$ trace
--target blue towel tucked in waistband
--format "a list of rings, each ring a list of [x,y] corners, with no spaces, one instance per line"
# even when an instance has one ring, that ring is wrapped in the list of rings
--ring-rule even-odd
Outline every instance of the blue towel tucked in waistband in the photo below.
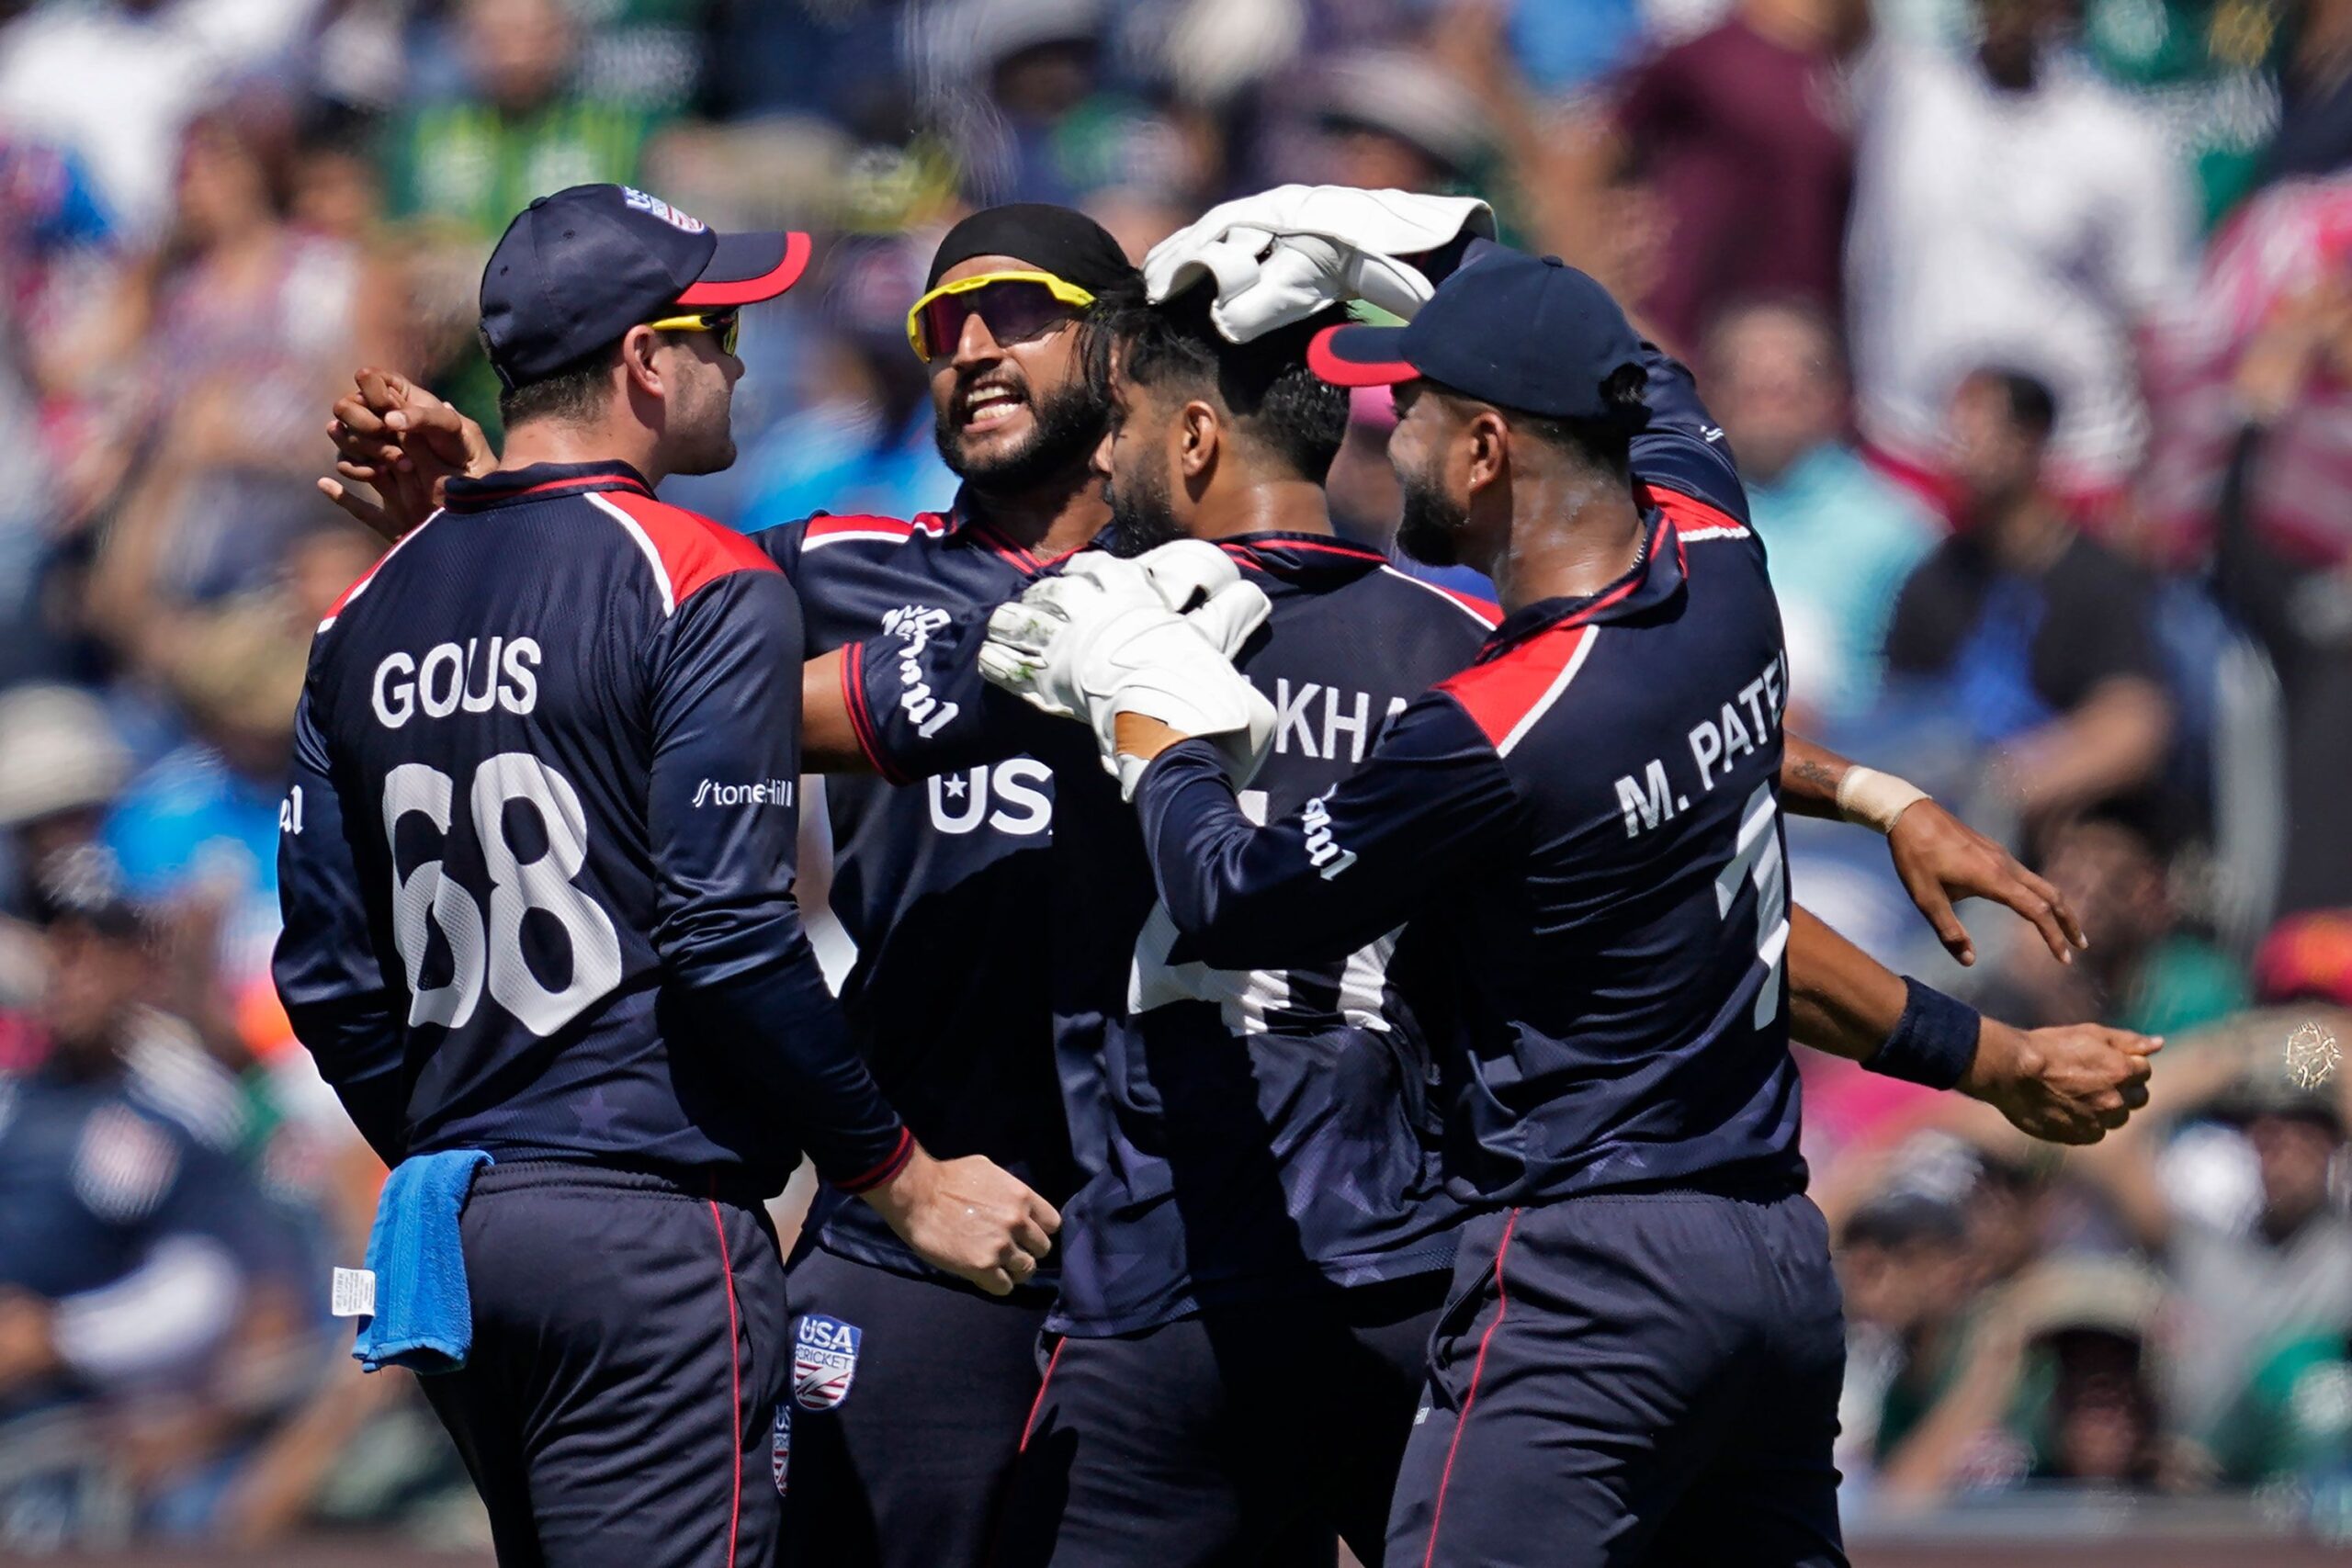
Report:
[[[456,1150],[405,1159],[392,1170],[380,1197],[367,1251],[367,1266],[376,1276],[376,1314],[362,1322],[353,1354],[371,1372],[396,1364],[422,1374],[455,1371],[464,1366],[471,1348],[472,1322],[458,1219],[478,1169],[493,1162],[484,1150]]]

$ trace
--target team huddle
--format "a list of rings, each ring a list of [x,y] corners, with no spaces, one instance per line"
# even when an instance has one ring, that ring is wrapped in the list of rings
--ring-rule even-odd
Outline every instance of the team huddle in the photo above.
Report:
[[[1874,964],[1791,900],[1781,813],[1839,817],[1877,829],[1948,944],[1965,944],[1952,899],[2007,903],[2063,957],[2085,940],[2049,887],[1908,785],[1788,736],[1781,620],[1735,464],[1690,379],[1586,276],[1500,245],[1479,202],[1294,186],[1219,207],[1135,267],[1091,220],[1051,206],[990,208],[948,231],[907,319],[960,491],[948,511],[905,519],[823,515],[747,536],[656,499],[662,478],[726,467],[739,310],[790,288],[809,258],[801,235],[719,235],[652,196],[603,185],[543,197],[517,218],[484,271],[481,324],[508,434],[500,455],[448,404],[378,370],[335,407],[336,500],[396,543],[318,631],[282,826],[280,990],[297,1032],[391,1174],[370,1244],[359,1355],[415,1369],[486,1500],[502,1563],[888,1565],[1330,1564],[1341,1541],[1365,1564],[1843,1563],[1832,1461],[1844,1329],[1824,1222],[1805,1194],[1792,1039],[1992,1104],[2038,1136],[2088,1142],[2145,1103],[2151,1041],[2088,1025],[2024,1034]],[[1334,533],[1322,488],[1363,388],[1392,389],[1403,552],[1485,574],[1500,604],[1460,596]],[[858,955],[836,999],[792,897],[803,806],[831,828],[831,904]],[[823,1181],[800,1236],[778,1239],[763,1206],[806,1155]]]

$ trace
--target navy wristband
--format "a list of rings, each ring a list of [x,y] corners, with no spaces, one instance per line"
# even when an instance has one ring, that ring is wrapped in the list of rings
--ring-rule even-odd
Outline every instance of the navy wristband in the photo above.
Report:
[[[1869,1071],[1946,1090],[1957,1085],[1974,1061],[1982,1019],[1975,1009],[1905,976],[1906,1005],[1892,1033],[1861,1065]]]

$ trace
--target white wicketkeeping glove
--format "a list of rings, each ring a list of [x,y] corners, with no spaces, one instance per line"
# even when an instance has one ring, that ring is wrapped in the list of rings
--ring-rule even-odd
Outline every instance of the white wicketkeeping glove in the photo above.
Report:
[[[1116,750],[1116,717],[1123,711],[1147,716],[1216,746],[1237,789],[1255,775],[1272,738],[1275,716],[1271,704],[1231,667],[1230,656],[1271,613],[1266,596],[1215,546],[1187,540],[1131,561],[1092,552],[994,611],[978,660],[984,678],[1052,715],[1079,717],[1094,731],[1104,764],[1130,799],[1146,764]]]
[[[1143,266],[1149,300],[1161,303],[1207,276],[1217,287],[1211,320],[1228,340],[1244,343],[1343,300],[1361,299],[1408,321],[1434,292],[1426,276],[1398,257],[1418,255],[1451,243],[1466,230],[1490,238],[1497,232],[1492,209],[1483,200],[1331,186],[1291,185],[1224,203],[1152,248]]]

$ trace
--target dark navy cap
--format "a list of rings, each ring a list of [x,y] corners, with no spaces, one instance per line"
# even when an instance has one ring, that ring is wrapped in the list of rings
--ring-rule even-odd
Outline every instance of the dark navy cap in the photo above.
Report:
[[[1306,361],[1318,378],[1342,387],[1391,385],[1426,377],[1472,398],[1529,413],[1559,418],[1600,418],[1615,411],[1603,395],[1604,385],[1620,367],[1638,364],[1640,341],[1619,305],[1599,282],[1557,259],[1498,249],[1450,275],[1410,323],[1397,328],[1352,323],[1328,329],[1312,340]]]
[[[536,199],[510,223],[484,270],[480,295],[481,335],[492,367],[508,387],[538,378],[620,338],[629,328],[670,314],[735,308],[782,295],[807,268],[812,245],[808,235],[797,232],[719,233],[659,198],[625,186],[582,185]]]

